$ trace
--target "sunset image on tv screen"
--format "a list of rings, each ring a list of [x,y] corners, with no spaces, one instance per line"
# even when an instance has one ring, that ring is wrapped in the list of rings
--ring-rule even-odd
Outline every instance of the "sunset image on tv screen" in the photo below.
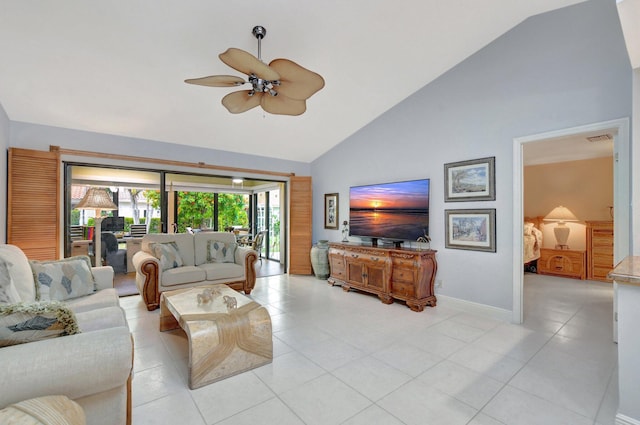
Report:
[[[403,240],[416,240],[418,237],[428,235],[429,209],[429,179],[351,187],[350,191],[350,230],[352,235]]]

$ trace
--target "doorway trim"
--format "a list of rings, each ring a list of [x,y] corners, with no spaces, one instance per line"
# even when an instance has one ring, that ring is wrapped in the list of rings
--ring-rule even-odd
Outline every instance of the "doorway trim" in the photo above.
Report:
[[[631,229],[630,216],[630,160],[631,156],[629,138],[629,118],[618,119],[526,136],[514,138],[513,157],[513,262],[512,270],[513,290],[513,299],[512,322],[518,324],[523,323],[523,289],[524,275],[522,266],[523,250],[523,173],[524,169],[523,160],[523,149],[525,144],[553,138],[569,136],[582,133],[612,129],[617,129],[614,139],[613,155],[614,161],[614,262],[616,263],[629,254]]]

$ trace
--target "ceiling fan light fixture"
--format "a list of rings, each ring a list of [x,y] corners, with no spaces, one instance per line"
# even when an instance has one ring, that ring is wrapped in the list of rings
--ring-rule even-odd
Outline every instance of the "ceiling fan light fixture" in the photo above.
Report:
[[[266,112],[283,115],[300,115],[306,111],[306,100],[318,91],[324,87],[324,80],[320,75],[305,68],[287,59],[275,59],[268,65],[262,62],[261,55],[261,41],[266,35],[266,29],[261,26],[255,26],[252,31],[258,42],[258,58],[245,51],[235,48],[230,48],[219,55],[221,61],[238,71],[247,75],[247,81],[239,77],[222,75],[218,75],[184,80],[188,83],[214,87],[232,87],[249,83],[252,88],[246,91],[241,91],[228,94],[222,100],[222,104],[232,113],[241,113],[260,105]]]

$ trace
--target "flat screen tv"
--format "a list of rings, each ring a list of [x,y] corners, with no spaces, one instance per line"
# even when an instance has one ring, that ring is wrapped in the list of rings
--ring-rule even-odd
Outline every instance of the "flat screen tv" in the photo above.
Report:
[[[368,238],[372,238],[375,244],[378,239],[386,239],[394,241],[415,240],[422,236],[428,235],[429,229],[429,195],[430,179],[426,179],[358,186],[350,187],[350,216],[349,223],[350,235]]]

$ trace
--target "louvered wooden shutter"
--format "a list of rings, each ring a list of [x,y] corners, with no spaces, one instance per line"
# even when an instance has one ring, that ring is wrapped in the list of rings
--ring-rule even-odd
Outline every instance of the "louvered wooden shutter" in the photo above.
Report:
[[[312,182],[311,177],[291,177],[290,183],[290,258],[289,273],[307,275],[312,273],[312,268],[310,260],[310,251],[312,243]]]
[[[15,245],[21,248],[29,259],[50,260],[59,258],[59,225],[60,221],[59,188],[59,156],[57,152],[37,151],[10,147],[8,159],[7,218],[7,243]]]

